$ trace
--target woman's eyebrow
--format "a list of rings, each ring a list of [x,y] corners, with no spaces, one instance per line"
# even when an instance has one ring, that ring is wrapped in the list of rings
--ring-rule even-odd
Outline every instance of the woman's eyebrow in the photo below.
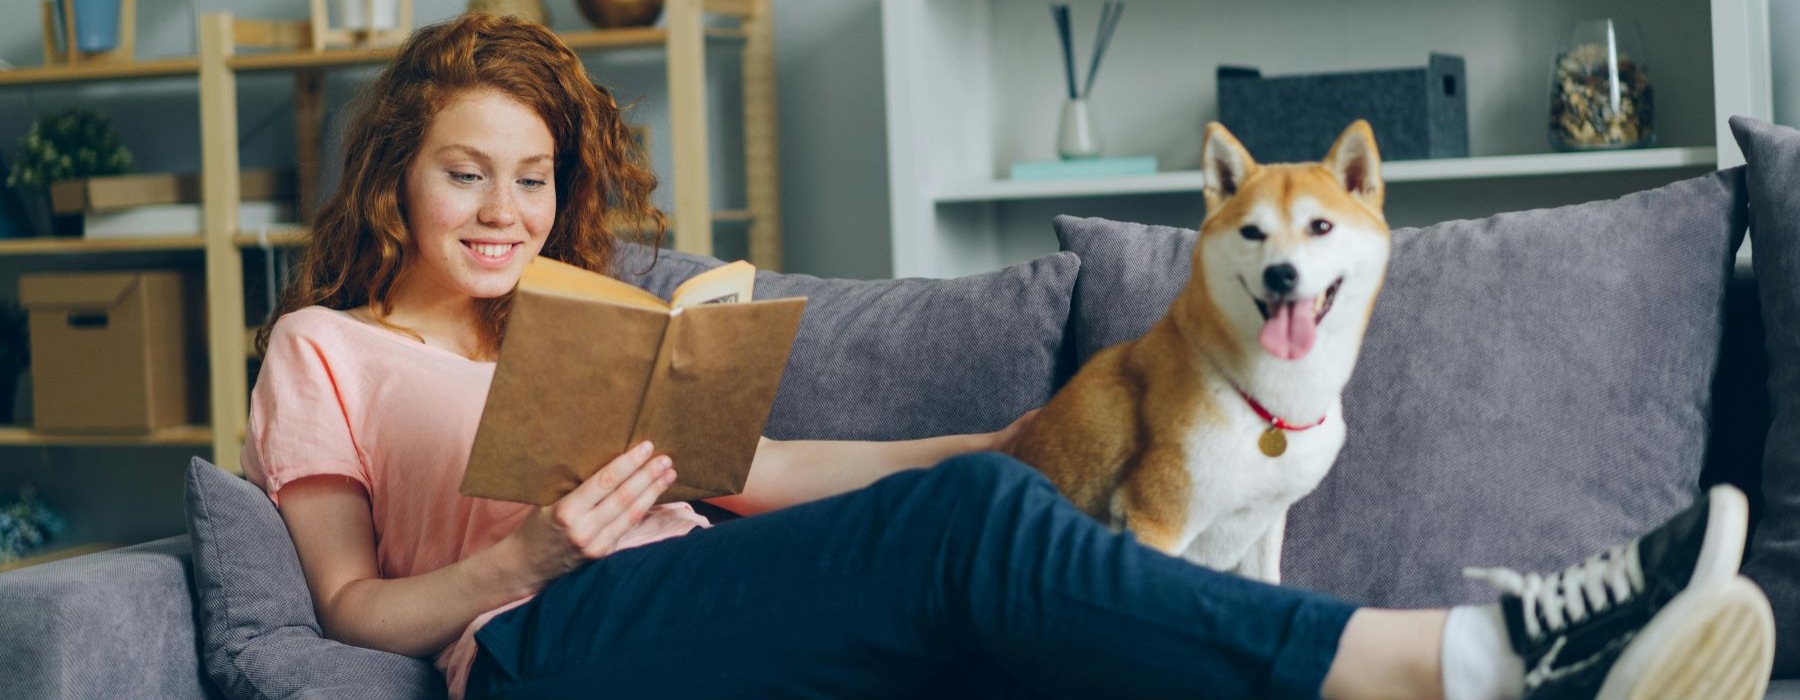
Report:
[[[449,144],[438,149],[435,153],[440,155],[449,152],[460,152],[485,164],[490,164],[494,161],[488,154],[474,147],[462,144]],[[520,164],[531,164],[543,161],[552,161],[554,157],[546,152],[520,159]]]
[[[440,148],[434,153],[437,155],[454,152],[460,153],[466,155],[484,163],[490,163],[492,160],[487,154],[480,150],[467,145],[457,144],[451,144]]]

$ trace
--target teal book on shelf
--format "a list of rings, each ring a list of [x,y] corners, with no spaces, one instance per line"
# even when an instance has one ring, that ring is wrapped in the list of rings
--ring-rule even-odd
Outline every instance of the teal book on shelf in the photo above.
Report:
[[[1011,169],[1011,179],[1025,181],[1155,174],[1157,170],[1157,159],[1153,156],[1125,157],[1071,160],[1019,161],[1014,162]]]

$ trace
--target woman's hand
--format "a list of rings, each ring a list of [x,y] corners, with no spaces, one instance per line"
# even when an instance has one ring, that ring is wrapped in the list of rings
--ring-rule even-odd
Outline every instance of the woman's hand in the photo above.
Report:
[[[1042,409],[1032,409],[1021,416],[1006,427],[996,432],[987,434],[989,445],[988,450],[1010,454],[1018,438],[1022,433],[1024,428],[1038,413]]]
[[[645,441],[611,461],[565,496],[549,506],[538,507],[528,515],[503,543],[516,547],[527,569],[543,582],[547,582],[590,561],[612,553],[625,533],[644,518],[657,499],[676,480],[671,460],[667,455],[654,456],[650,442]]]

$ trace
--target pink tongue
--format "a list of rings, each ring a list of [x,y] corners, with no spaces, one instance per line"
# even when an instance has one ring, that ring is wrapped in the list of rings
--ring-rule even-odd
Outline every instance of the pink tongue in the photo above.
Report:
[[[1259,334],[1259,341],[1266,350],[1279,359],[1298,360],[1309,353],[1315,340],[1316,330],[1316,319],[1312,312],[1314,299],[1308,298],[1276,305]]]

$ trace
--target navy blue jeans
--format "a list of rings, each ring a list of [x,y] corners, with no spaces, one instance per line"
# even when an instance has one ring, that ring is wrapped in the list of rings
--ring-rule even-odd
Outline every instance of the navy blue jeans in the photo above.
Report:
[[[856,492],[717,526],[678,538],[613,554],[559,578],[528,604],[498,616],[476,634],[481,649],[470,678],[468,698],[722,698],[1061,697],[1316,698],[1353,606],[1318,594],[1272,586],[1192,565],[1114,533],[1073,507],[1040,473],[1000,454],[975,454],[892,476]]]

